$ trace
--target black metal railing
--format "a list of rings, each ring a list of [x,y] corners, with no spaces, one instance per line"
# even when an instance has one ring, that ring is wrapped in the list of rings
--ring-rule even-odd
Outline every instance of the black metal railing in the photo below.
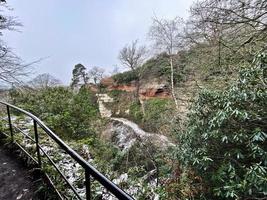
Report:
[[[39,140],[38,127],[39,127],[69,155],[78,163],[81,165],[84,170],[85,174],[85,178],[86,198],[87,200],[91,199],[91,177],[98,181],[106,190],[110,192],[119,199],[132,200],[134,199],[128,194],[107,178],[87,162],[76,152],[66,144],[38,118],[34,115],[22,109],[8,103],[0,101],[0,105],[1,104],[6,106],[7,114],[8,119],[6,121],[8,124],[11,140],[17,144],[32,160],[38,164],[42,170],[42,159],[40,151],[42,151],[43,155],[47,157],[50,162],[57,172],[62,178],[74,193],[78,199],[83,199],[78,193],[74,187],[68,180],[59,168],[51,158],[39,144]],[[10,107],[11,108],[30,117],[33,121],[34,133],[34,138],[25,133],[19,128],[12,124]],[[21,133],[30,140],[36,144],[36,150],[37,160],[32,156],[30,154],[26,149],[21,146],[18,142],[14,141],[14,129],[18,130]],[[55,188],[58,195],[62,200],[63,198],[59,191]],[[51,179],[47,176],[50,182],[52,183]]]

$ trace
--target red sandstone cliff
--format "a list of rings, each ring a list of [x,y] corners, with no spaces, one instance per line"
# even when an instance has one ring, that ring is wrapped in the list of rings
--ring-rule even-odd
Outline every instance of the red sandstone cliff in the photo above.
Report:
[[[168,86],[168,84],[164,81],[156,79],[153,79],[148,82],[142,81],[140,83],[140,87],[139,94],[141,99],[147,99],[156,97],[159,98],[170,98],[170,92]],[[133,81],[129,84],[118,84],[111,78],[113,77],[109,77],[101,80],[101,84],[109,90],[109,91],[114,90],[119,90],[128,92],[132,92],[136,90],[135,82]]]

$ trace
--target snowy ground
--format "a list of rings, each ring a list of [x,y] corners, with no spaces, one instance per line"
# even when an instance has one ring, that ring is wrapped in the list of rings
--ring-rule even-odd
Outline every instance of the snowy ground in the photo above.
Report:
[[[75,188],[79,195],[83,198],[85,198],[84,171],[82,167],[78,164],[67,154],[63,150],[59,148],[57,144],[45,134],[43,134],[39,130],[40,136],[40,144],[43,149],[52,159],[63,173],[68,180]],[[18,126],[26,134],[34,138],[33,131],[33,121],[29,118],[24,118],[12,116],[12,122]],[[112,118],[112,120],[118,121],[133,129],[133,130],[138,137],[145,138],[150,137],[152,133],[146,133],[135,124],[125,119],[119,118]],[[104,199],[112,200],[116,198],[109,193],[99,184],[95,184],[93,187],[94,193],[99,195]],[[126,192],[138,198],[138,193],[142,192],[143,184],[145,177],[142,177],[135,186],[127,189]],[[84,158],[84,159],[97,168],[97,164],[91,158],[89,149],[87,145],[82,145],[80,153]],[[36,148],[36,145],[24,136],[21,136],[19,140],[24,147],[34,152]],[[116,178],[112,180],[115,184],[119,185],[124,182],[128,183],[128,185],[131,185],[131,179],[130,181],[128,175],[129,174],[125,173],[120,175]],[[127,140],[128,136],[126,135],[121,135],[120,142],[125,147],[122,151],[127,151],[135,141],[135,138],[129,141]],[[164,136],[160,135],[156,136],[161,143],[167,146],[170,145],[174,145]],[[158,195],[154,192],[154,188],[156,188],[155,181],[151,181],[150,185],[153,196],[151,196],[151,199],[159,199]],[[73,195],[71,189],[65,189],[64,195],[68,197],[72,197]],[[44,157],[43,153],[41,152],[42,157]],[[154,139],[156,134],[153,134]]]

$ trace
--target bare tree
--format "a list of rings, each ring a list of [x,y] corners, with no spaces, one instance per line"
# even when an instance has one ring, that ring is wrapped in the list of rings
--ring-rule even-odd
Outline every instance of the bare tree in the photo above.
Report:
[[[4,14],[0,14],[0,34],[3,35],[3,31],[5,30],[14,31],[18,31],[18,28],[22,26],[22,23],[19,22],[16,17],[3,15]],[[3,12],[5,10],[12,10],[6,5],[5,1],[1,0],[0,1],[0,8],[1,8],[0,12]]]
[[[105,71],[104,69],[100,67],[95,66],[91,68],[88,72],[89,79],[96,85],[99,84],[104,75]]]
[[[182,42],[183,36],[182,38],[183,26],[183,21],[182,19],[177,17],[171,20],[163,19],[159,19],[156,17],[154,17],[152,26],[150,27],[149,36],[154,42],[155,47],[162,51],[165,51],[169,56],[169,62],[171,70],[171,88],[172,96],[174,100],[177,110],[178,108],[178,104],[175,92],[174,85],[174,56],[177,52],[182,46]]]
[[[13,85],[21,83],[24,77],[25,78],[30,72],[30,66],[35,62],[27,64],[24,64],[20,58],[15,54],[12,52],[11,48],[7,47],[6,45],[0,37],[0,83]],[[1,14],[0,15],[0,36],[2,36],[4,31],[8,30],[11,31],[17,30],[18,26],[19,27],[23,25],[19,22],[18,22],[16,18],[11,16],[5,16]],[[5,3],[5,1],[1,0],[0,3],[0,8],[3,9],[8,9]]]
[[[27,64],[23,64],[22,60],[16,55],[12,52],[10,48],[6,47],[3,46],[0,41],[0,82],[3,84],[7,84],[14,85],[22,83],[22,79],[28,76],[31,71],[30,66],[33,63]]]
[[[43,73],[45,74],[41,74],[36,77],[31,81],[29,83],[30,86],[36,89],[46,89],[50,87],[54,87],[59,85],[62,84],[60,80],[47,73]]]
[[[205,0],[194,4],[194,5],[191,9],[192,18],[195,19],[192,21],[197,23],[201,26],[221,25],[225,26],[223,28],[228,30],[228,31],[232,36],[239,37],[239,44],[235,43],[235,46],[239,47],[252,42],[260,38],[266,38],[267,24],[267,2],[264,0],[219,0]],[[243,34],[245,30],[247,34]]]
[[[138,100],[139,95],[140,83],[140,78],[141,74],[138,72],[138,68],[144,63],[147,51],[145,46],[138,46],[138,40],[134,40],[130,45],[125,45],[121,50],[118,57],[122,64],[128,68],[133,71],[136,76],[137,80],[136,81],[136,97]]]
[[[260,51],[266,47],[267,31],[267,4],[266,0],[219,0],[203,0],[193,4],[191,8],[191,16],[187,23],[187,38],[190,44],[193,44],[196,50],[196,45],[200,51],[204,49],[199,46],[206,47],[206,51],[209,51],[210,56],[206,65],[218,67],[220,70],[233,68],[233,66],[238,66],[239,62],[250,61],[255,53]],[[202,56],[200,55],[197,59],[199,64],[203,65],[200,61]],[[215,61],[214,57],[218,58]]]

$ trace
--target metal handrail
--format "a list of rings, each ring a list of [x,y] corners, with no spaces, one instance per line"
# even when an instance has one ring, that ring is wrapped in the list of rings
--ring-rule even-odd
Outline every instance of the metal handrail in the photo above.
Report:
[[[40,167],[42,166],[40,152],[39,143],[38,138],[37,125],[43,129],[47,135],[51,137],[58,145],[78,163],[84,168],[85,172],[86,195],[86,199],[89,200],[91,197],[91,187],[90,178],[91,176],[96,180],[110,192],[118,198],[118,199],[133,200],[133,198],[102,174],[87,162],[75,151],[71,148],[51,130],[37,117],[31,113],[24,110],[20,108],[5,102],[1,101],[0,100],[0,104],[6,105],[8,117],[10,134],[12,141],[14,140],[13,133],[12,123],[10,115],[10,108],[12,108],[26,115],[32,119],[34,124],[34,129],[36,146],[36,150],[38,161],[38,163]]]

